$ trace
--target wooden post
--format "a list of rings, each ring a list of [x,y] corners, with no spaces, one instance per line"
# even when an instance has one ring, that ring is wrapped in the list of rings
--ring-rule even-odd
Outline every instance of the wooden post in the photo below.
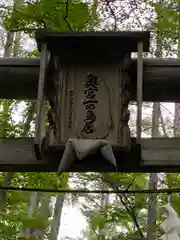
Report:
[[[137,142],[139,145],[141,140],[142,122],[142,101],[143,83],[143,44],[144,43],[140,42],[138,44],[138,50],[137,67],[137,120],[136,124],[137,134]]]
[[[35,134],[35,138],[34,143],[35,151],[37,159],[41,159],[41,146],[42,140],[45,135],[45,126],[46,108],[46,101],[44,87],[45,89],[45,76],[47,57],[47,46],[46,44],[42,44],[42,47],[40,57],[40,68],[39,81],[38,88],[37,107],[36,117]]]
[[[120,83],[120,86],[116,88],[120,89],[120,95],[118,95],[119,107],[118,107],[120,115],[117,119],[119,121],[117,125],[119,125],[118,134],[117,139],[119,140],[119,144],[123,147],[127,148],[129,151],[131,147],[130,133],[130,129],[128,123],[129,123],[130,115],[129,106],[131,95],[130,87],[131,81],[128,73],[127,72],[128,69],[131,63],[131,57],[130,53],[129,53],[125,55],[121,67],[120,65],[121,76],[120,74],[121,79],[119,85]]]

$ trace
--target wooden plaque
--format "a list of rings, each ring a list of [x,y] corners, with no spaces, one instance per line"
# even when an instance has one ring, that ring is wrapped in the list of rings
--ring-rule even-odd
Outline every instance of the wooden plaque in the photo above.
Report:
[[[54,107],[53,115],[56,126],[56,139],[58,143],[65,144],[69,138],[86,139],[107,139],[111,144],[115,144],[119,143],[122,146],[130,147],[130,133],[128,125],[129,117],[128,105],[130,97],[128,89],[129,78],[121,66],[119,64],[115,65],[109,65],[74,67],[66,66],[62,66],[55,71],[59,72],[50,79],[54,84],[54,90],[52,100]]]

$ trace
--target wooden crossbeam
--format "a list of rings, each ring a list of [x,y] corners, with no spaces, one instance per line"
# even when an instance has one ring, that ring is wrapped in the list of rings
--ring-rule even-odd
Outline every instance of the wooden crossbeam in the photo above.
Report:
[[[59,154],[56,147],[52,148],[49,154],[48,159],[44,160],[36,160],[34,153],[33,144],[33,138],[22,138],[18,139],[0,139],[0,171],[17,171],[48,172],[56,172],[61,158],[61,154]],[[117,161],[121,163],[119,171],[122,172],[180,172],[180,139],[176,138],[155,138],[153,139],[142,139],[142,159],[141,164],[132,161],[129,163],[123,161],[123,159],[117,159]],[[92,157],[94,158],[78,162],[69,170],[73,172],[95,171],[106,172],[113,171],[110,165],[104,161],[102,163],[99,157]],[[56,151],[55,155],[51,154]],[[53,160],[52,156],[56,156]]]
[[[37,99],[37,92],[39,69],[39,58],[0,58],[0,98],[19,99]],[[180,102],[180,59],[143,59],[144,67],[143,80],[144,84],[143,95],[143,101],[151,101],[176,102]],[[137,68],[137,61],[134,59],[130,68],[129,73],[132,80],[132,97],[131,101],[136,99]]]

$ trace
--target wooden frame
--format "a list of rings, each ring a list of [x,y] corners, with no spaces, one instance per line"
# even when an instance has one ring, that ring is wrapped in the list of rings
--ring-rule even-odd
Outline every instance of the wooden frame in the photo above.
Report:
[[[127,52],[138,52],[138,43],[141,42],[143,43],[143,52],[149,52],[150,38],[150,31],[117,31],[115,32],[111,31],[101,32],[103,31],[97,32],[48,32],[44,29],[36,30],[35,36],[37,43],[39,51],[41,52],[41,45],[47,42],[47,49],[53,54],[61,56],[61,60],[63,64],[69,64],[73,63],[73,65],[78,64],[82,65],[88,63],[92,62],[98,64],[102,64],[109,63],[113,64],[121,61],[121,54],[123,55]]]
[[[39,76],[40,60],[39,58],[0,58],[0,98],[15,99],[32,100],[37,99],[38,80]],[[144,69],[143,80],[144,85],[143,88],[143,101],[149,101],[176,102],[180,102],[180,80],[179,82],[180,74],[180,59],[143,59],[143,71]],[[131,78],[134,85],[132,92],[132,100],[136,100],[137,67],[137,60],[133,58],[129,73]]]
[[[138,53],[137,60],[137,100],[136,98],[137,104],[137,114],[136,127],[137,139],[137,143],[140,144],[141,142],[142,123],[142,109],[143,91],[143,42],[139,42],[138,45],[138,50],[137,55]]]
[[[180,172],[180,139],[176,138],[156,138],[152,139],[141,139],[142,149],[142,161],[140,166],[137,162],[130,161],[132,163],[124,162],[123,163],[123,159],[117,159],[120,163],[121,168],[118,170],[121,172]],[[57,172],[58,167],[60,160],[60,155],[58,151],[62,151],[64,147],[62,146],[58,149],[57,147],[53,147],[53,151],[58,153],[59,159],[55,160],[51,159],[38,161],[35,156],[34,151],[33,145],[34,141],[32,138],[22,138],[18,139],[0,139],[0,171],[16,171],[47,172]],[[97,168],[101,168],[101,172],[108,172],[113,171],[110,165],[103,160],[103,168],[100,160],[93,158],[79,164],[79,162],[72,167],[69,171],[75,172],[77,171],[82,172],[87,170],[92,171],[96,171]]]
[[[42,139],[44,135],[43,131],[45,119],[45,98],[43,89],[44,87],[44,74],[46,62],[46,56],[45,58],[46,49],[42,50],[45,45],[49,51],[57,56],[55,44],[61,47],[57,50],[61,52],[61,61],[68,65],[68,59],[72,60],[71,64],[76,60],[76,64],[85,64],[82,59],[87,60],[86,64],[93,61],[95,52],[97,64],[102,60],[103,64],[110,60],[117,61],[122,49],[126,48],[122,54],[128,49],[128,53],[138,48],[138,57],[137,61],[132,62],[130,69],[127,70],[131,80],[131,90],[132,95],[131,100],[137,100],[138,109],[137,134],[137,139],[131,139],[131,151],[125,151],[118,146],[113,145],[113,150],[117,163],[117,168],[118,172],[180,172],[180,139],[155,138],[153,139],[141,139],[141,111],[142,101],[165,101],[169,100],[174,101],[180,101],[179,91],[180,87],[179,79],[180,75],[180,62],[172,60],[168,62],[164,61],[159,62],[152,60],[150,65],[143,64],[142,51],[149,49],[149,33],[140,34],[136,33],[124,35],[120,33],[99,33],[96,37],[91,33],[77,33],[73,37],[71,33],[57,34],[40,32],[35,35],[38,40],[38,46],[43,56],[40,67],[36,59],[32,60],[30,65],[16,63],[13,65],[10,59],[6,60],[6,64],[0,64],[0,71],[2,78],[0,82],[0,97],[26,99],[38,99],[38,103],[41,108],[37,107],[37,125],[35,139],[35,144],[41,148]],[[34,151],[34,139],[20,139],[0,139],[0,171],[30,171],[41,172],[46,171],[48,172],[57,171],[64,149],[65,145],[53,146],[48,146],[48,150],[44,151],[42,160],[38,161]],[[104,160],[100,154],[96,153],[95,155],[88,156],[85,160],[77,161],[67,171],[76,172],[115,172],[114,166]],[[94,51],[90,48],[95,46],[92,40],[99,44],[97,50],[100,48],[100,52]],[[107,49],[107,45],[112,38],[111,47]],[[80,52],[77,51],[76,45],[82,48]],[[37,87],[38,83],[39,68],[40,68],[39,87]],[[121,37],[123,39],[119,45],[115,43],[119,42]],[[88,49],[88,40],[92,43]],[[13,71],[17,73],[16,80]],[[21,84],[24,80],[28,84]],[[35,96],[38,88],[38,97]],[[84,39],[85,43],[83,46],[82,39]],[[160,74],[156,69],[161,69]],[[69,51],[68,45],[72,47]],[[66,44],[70,40],[70,45]],[[127,47],[131,45],[131,50]],[[102,36],[104,41],[102,45]],[[142,69],[144,72],[142,77]],[[85,48],[87,51],[85,55]],[[9,83],[11,81],[11,88]]]
[[[130,132],[128,124],[129,120],[129,112],[128,107],[130,100],[132,82],[127,73],[131,63],[131,52],[138,52],[137,77],[137,113],[138,117],[137,124],[137,140],[140,145],[142,124],[141,124],[143,81],[143,61],[142,54],[149,51],[149,46],[150,32],[139,31],[135,32],[130,31],[108,32],[77,32],[63,33],[47,32],[45,29],[36,31],[35,36],[40,54],[40,71],[38,87],[37,108],[37,113],[35,129],[35,151],[37,159],[41,159],[40,153],[44,150],[42,143],[44,133],[45,117],[45,97],[50,104],[50,113],[53,124],[49,125],[49,128],[53,129],[54,138],[58,144],[65,144],[71,136],[77,139],[104,139],[113,144],[118,143],[118,151],[123,152],[128,149],[128,154],[131,149]],[[46,53],[50,52],[50,58],[46,69]],[[72,104],[71,101],[71,93],[75,97]],[[49,142],[47,133],[44,141]],[[71,118],[72,124],[68,123]],[[53,159],[58,159],[55,155]],[[70,109],[73,104],[73,110]],[[47,150],[51,145],[49,143]],[[97,168],[93,171],[99,171]],[[69,157],[65,160],[69,161]],[[100,84],[100,89],[97,88]]]
[[[37,105],[36,120],[35,129],[35,133],[34,144],[36,156],[37,159],[41,159],[41,155],[42,141],[45,136],[45,128],[46,110],[46,104],[45,87],[45,74],[47,62],[47,48],[46,44],[43,44],[42,49],[40,60],[40,66],[39,81],[38,88]]]

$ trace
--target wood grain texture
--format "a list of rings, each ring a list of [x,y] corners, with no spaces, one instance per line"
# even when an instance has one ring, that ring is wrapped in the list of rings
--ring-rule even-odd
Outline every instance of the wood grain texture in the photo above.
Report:
[[[142,124],[142,112],[143,90],[143,44],[144,43],[140,42],[138,44],[138,48],[137,65],[137,115],[136,126],[137,142],[139,142],[139,144],[141,140]]]
[[[36,120],[35,129],[35,144],[37,148],[38,152],[37,155],[37,159],[40,152],[42,140],[45,135],[45,128],[46,110],[46,105],[45,88],[45,77],[47,61],[47,47],[45,43],[42,47],[42,50],[40,58],[40,69],[38,89],[37,102]]]
[[[117,145],[113,148],[118,164],[119,168],[119,172],[180,172],[180,139],[171,139],[156,138],[152,139],[142,139],[142,159],[141,164],[138,159],[134,159],[135,154],[136,154],[134,149],[130,158],[126,158],[125,155],[123,156],[118,152]],[[18,139],[0,139],[0,171],[28,171],[35,172],[56,172],[65,146],[61,146],[60,148],[52,147],[44,160],[36,160],[35,158],[33,146],[34,140],[30,138],[22,138]],[[83,161],[77,161],[69,171],[75,172],[79,171],[80,172],[89,171],[110,172],[115,170],[109,163],[104,161],[98,153],[96,156],[90,157]]]
[[[0,98],[15,99],[37,99],[37,91],[39,71],[40,62],[40,58],[0,58]],[[143,101],[159,101],[168,102],[175,101],[180,102],[180,80],[180,59],[160,59],[143,59],[143,67],[144,71],[143,76]],[[129,74],[132,80],[132,100],[136,99],[137,67],[137,63],[136,59],[133,59],[129,70]]]
[[[113,143],[117,142],[122,146],[130,146],[130,131],[128,126],[129,118],[128,103],[129,105],[129,91],[125,87],[127,84],[128,79],[124,77],[124,72],[118,69],[123,67],[118,64],[114,65],[107,65],[105,69],[102,66],[101,68],[94,65],[90,67],[68,68],[68,71],[60,65],[61,67],[56,68],[55,63],[51,71],[57,73],[50,80],[54,85],[54,91],[51,97],[51,105],[54,118],[53,120],[56,125],[56,132],[55,137],[58,143],[66,143],[69,138],[103,139]],[[59,64],[59,59],[51,59],[57,62],[57,67]]]

